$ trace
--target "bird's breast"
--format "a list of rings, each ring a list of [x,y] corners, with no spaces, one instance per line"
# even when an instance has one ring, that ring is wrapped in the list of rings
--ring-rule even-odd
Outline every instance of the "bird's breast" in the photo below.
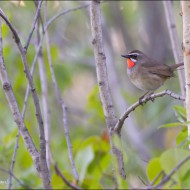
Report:
[[[131,82],[138,88],[145,91],[154,91],[158,88],[164,83],[166,79],[154,74],[150,73],[145,69],[144,68],[140,69],[141,68],[134,68],[136,67],[129,69],[128,68],[127,73]]]

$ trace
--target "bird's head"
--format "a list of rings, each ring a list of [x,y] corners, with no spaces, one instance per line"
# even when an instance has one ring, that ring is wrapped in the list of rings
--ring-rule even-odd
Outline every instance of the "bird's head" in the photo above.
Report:
[[[125,58],[126,58],[127,62],[128,69],[132,68],[137,64],[144,61],[142,60],[147,57],[146,56],[143,52],[142,52],[138,50],[134,50],[129,52],[125,55],[120,55]]]

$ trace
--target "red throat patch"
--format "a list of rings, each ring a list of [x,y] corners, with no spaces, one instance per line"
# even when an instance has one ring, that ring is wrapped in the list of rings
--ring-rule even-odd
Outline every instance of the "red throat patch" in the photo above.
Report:
[[[129,69],[133,67],[135,64],[131,59],[127,59],[127,64]]]

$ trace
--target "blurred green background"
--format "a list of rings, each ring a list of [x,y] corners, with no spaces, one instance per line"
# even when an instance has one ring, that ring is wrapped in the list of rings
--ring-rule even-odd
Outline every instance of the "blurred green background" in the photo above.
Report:
[[[56,78],[64,100],[68,108],[68,119],[71,139],[74,155],[83,187],[112,187],[112,181],[109,176],[111,171],[109,149],[109,143],[106,134],[106,128],[101,103],[99,99],[94,58],[91,41],[92,42],[89,13],[89,8],[85,8],[60,17],[48,27],[49,32],[53,62]],[[144,93],[131,84],[126,74],[126,64],[120,55],[135,49],[139,49],[151,57],[167,64],[174,64],[174,61],[162,1],[106,1],[101,4],[102,10],[103,41],[107,59],[108,75],[115,108],[119,117],[129,105],[133,104]],[[133,187],[143,187],[143,180],[147,181],[145,167],[150,158],[157,156],[166,149],[176,146],[175,140],[179,128],[169,129],[158,129],[159,125],[177,121],[173,105],[184,105],[179,101],[166,97],[156,99],[154,103],[150,102],[145,105],[141,106],[132,113],[122,130],[122,150],[125,156],[128,183]],[[67,151],[67,147],[62,122],[62,115],[60,106],[56,97],[47,60],[46,48],[43,48],[48,84],[48,97],[50,105],[51,117],[51,147],[53,158],[59,165],[65,175],[71,180],[72,174]],[[3,23],[3,29],[4,56],[7,69],[20,110],[22,110],[27,82],[19,53],[8,27]],[[9,169],[14,148],[17,127],[14,122],[3,90],[0,90],[0,155],[0,168]],[[22,42],[25,46],[28,35],[31,30],[33,19],[35,15],[35,7],[33,1],[0,1],[0,6],[15,27],[20,36]],[[39,178],[36,174],[33,163],[21,139],[18,151],[14,172],[17,177],[30,187],[42,187]],[[59,12],[81,5],[91,3],[88,1],[47,1],[47,13],[49,19]],[[25,118],[25,123],[35,143],[39,143],[37,124],[33,102],[30,95]],[[182,19],[180,15],[180,2],[173,1],[174,12],[179,36],[182,42]],[[157,91],[168,89],[180,94],[180,89],[177,75],[171,79]],[[35,54],[36,33],[34,32],[27,54],[28,61],[31,67]],[[39,76],[38,67],[35,68],[34,80],[38,94],[41,99],[41,86]],[[52,166],[53,186],[57,188],[64,188],[64,183],[56,176]],[[0,180],[7,180],[8,175],[0,170]],[[13,187],[18,188],[19,184],[14,180]],[[79,166],[82,161],[85,165]],[[43,5],[41,12],[43,16]],[[5,184],[0,184],[3,188]]]

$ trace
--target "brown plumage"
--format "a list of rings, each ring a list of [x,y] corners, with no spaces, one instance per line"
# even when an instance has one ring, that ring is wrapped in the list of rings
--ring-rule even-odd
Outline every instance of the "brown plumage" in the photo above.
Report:
[[[129,78],[134,85],[140,89],[150,92],[152,92],[159,88],[162,84],[163,85],[166,80],[174,76],[174,71],[179,67],[183,65],[183,63],[172,65],[170,66],[162,63],[150,58],[147,56],[142,52],[138,50],[134,50],[125,55],[121,56],[127,58],[127,62],[128,66],[127,73],[129,77]]]

